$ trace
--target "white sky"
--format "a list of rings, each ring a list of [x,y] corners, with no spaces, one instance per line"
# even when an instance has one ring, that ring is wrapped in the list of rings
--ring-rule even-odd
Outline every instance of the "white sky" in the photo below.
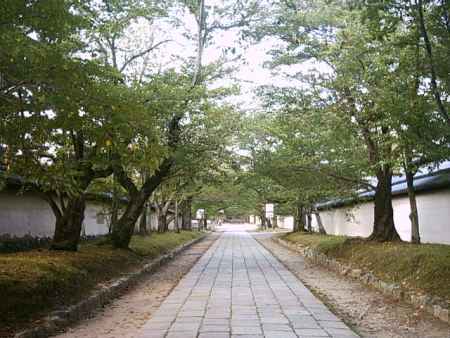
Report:
[[[229,98],[228,102],[234,104],[243,110],[252,110],[260,108],[260,103],[254,94],[254,90],[259,86],[264,85],[289,86],[296,84],[292,79],[286,79],[282,74],[276,74],[262,65],[270,59],[269,50],[278,43],[273,39],[267,39],[258,44],[242,46],[238,41],[238,31],[234,29],[227,31],[216,32],[204,52],[203,61],[204,65],[220,60],[226,48],[236,48],[236,54],[227,53],[230,59],[239,54],[243,56],[237,61],[231,62],[230,65],[237,66],[237,71],[233,73],[231,77],[223,79],[214,84],[214,87],[238,83],[241,88],[241,95]],[[185,34],[195,37],[197,32],[197,27],[194,17],[186,11],[175,14],[182,24],[178,29],[174,29],[173,24],[167,22],[159,23],[154,27],[158,27],[157,31],[146,22],[142,21],[132,27],[126,40],[126,44],[144,49],[146,41],[152,40],[148,37],[153,36],[155,43],[162,40],[171,39],[172,41],[161,46],[151,57],[152,61],[150,67],[171,68],[180,68],[188,58],[194,58],[196,54],[196,40],[188,39]],[[221,1],[207,0],[207,4],[219,3]],[[305,67],[296,68],[296,72]]]

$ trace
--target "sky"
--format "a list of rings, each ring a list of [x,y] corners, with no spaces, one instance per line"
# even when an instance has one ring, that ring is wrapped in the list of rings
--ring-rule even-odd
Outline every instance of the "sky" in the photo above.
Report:
[[[264,85],[287,86],[295,85],[295,81],[288,79],[279,72],[276,73],[263,65],[271,59],[268,52],[279,43],[274,39],[265,39],[259,43],[252,44],[248,43],[244,46],[238,42],[239,36],[237,28],[232,30],[216,32],[204,51],[203,60],[203,65],[215,62],[223,58],[226,49],[235,48],[236,54],[227,53],[227,57],[230,59],[240,55],[240,59],[227,63],[237,68],[230,76],[215,82],[212,87],[226,86],[234,84],[239,84],[242,94],[228,98],[228,102],[240,107],[242,111],[257,110],[261,109],[261,103],[254,93],[255,89]],[[181,26],[174,30],[173,23],[162,20],[152,27],[144,20],[137,23],[130,28],[125,43],[137,51],[144,48],[151,42],[156,43],[163,40],[169,39],[170,41],[160,46],[151,56],[151,67],[163,69],[173,67],[181,69],[187,58],[196,56],[196,46],[195,39],[197,27],[194,17],[187,11],[178,10],[176,14]],[[207,4],[220,3],[220,1],[207,0]],[[185,36],[189,35],[191,39]],[[308,67],[299,67],[304,69]]]

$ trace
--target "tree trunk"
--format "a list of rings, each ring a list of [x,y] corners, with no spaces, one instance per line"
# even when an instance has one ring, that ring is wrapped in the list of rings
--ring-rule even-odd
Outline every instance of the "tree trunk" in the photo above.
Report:
[[[187,200],[183,201],[181,209],[182,209],[182,229],[185,230],[191,230],[192,228],[192,200],[193,199],[189,198]]]
[[[175,230],[178,234],[180,231],[179,223],[178,210],[178,202],[176,199],[175,204],[175,213],[174,224]]]
[[[138,219],[141,214],[145,204],[152,194],[158,187],[169,172],[173,163],[173,159],[170,158],[163,161],[163,162],[158,169],[152,176],[148,177],[140,190],[138,190],[134,183],[128,176],[121,165],[118,165],[117,162],[113,161],[113,166],[114,172],[119,182],[128,192],[128,196],[129,200],[126,207],[125,211],[121,216],[115,225],[113,225],[113,230],[111,236],[112,241],[115,248],[128,248],[131,238],[133,234],[135,225]],[[115,154],[115,157],[120,157],[119,155]]]
[[[147,227],[147,209],[148,211],[147,205],[144,205],[140,220],[139,227],[139,233],[142,235],[146,235],[148,234]]]
[[[80,196],[69,198],[63,210],[59,215],[55,215],[56,219],[54,235],[50,249],[53,250],[77,251],[81,232],[82,224],[84,219],[85,203],[85,195],[80,195]]]
[[[438,87],[438,83],[435,64],[434,63],[434,58],[433,54],[432,45],[428,33],[425,22],[423,4],[423,0],[418,0],[418,6],[419,22],[418,24],[420,31],[425,43],[425,48],[428,58],[428,63],[429,63],[431,79],[430,80],[432,92],[441,115],[446,121],[450,127],[450,117],[446,108],[445,107],[441,97],[441,94]]]
[[[416,196],[414,188],[414,175],[415,173],[410,170],[405,166],[405,169],[407,185],[408,194],[410,205],[410,213],[409,217],[411,222],[411,242],[416,244],[420,244],[420,239],[419,222],[417,205]]]
[[[306,214],[307,218],[307,228],[308,232],[312,233],[313,232],[312,227],[312,211],[310,210],[308,210]]]
[[[272,223],[274,229],[277,228],[278,228],[278,223],[277,216],[274,215],[273,221],[273,225]]]
[[[117,222],[118,221],[119,207],[119,202],[118,189],[117,189],[115,176],[113,174],[113,182],[112,201],[111,219],[110,224],[109,231],[110,235],[114,226]]]
[[[141,194],[135,194],[137,195],[131,196],[124,213],[113,226],[113,230],[111,234],[111,239],[113,244],[115,248],[127,249],[131,240],[134,230],[136,222],[141,214],[144,208],[146,201],[145,197]]]
[[[167,214],[165,213],[166,212],[160,211],[158,215],[158,232],[162,233],[166,232],[167,228]]]
[[[302,204],[298,204],[296,208],[296,211],[294,219],[294,227],[293,231],[296,232],[304,232],[306,231],[305,228],[306,219],[305,210],[304,206]]]
[[[205,211],[203,219],[203,230],[207,230],[207,223],[208,225],[207,220],[207,216],[206,211]]]
[[[267,224],[267,220],[265,216],[265,211],[263,210],[261,211],[260,211],[261,227],[262,229],[266,229]]]
[[[322,222],[322,220],[319,212],[318,211],[314,211],[314,216],[315,214],[316,220],[318,225],[319,233],[325,235],[327,234]]]
[[[372,234],[369,236],[368,240],[381,241],[400,241],[400,237],[397,232],[394,223],[392,201],[392,169],[388,166],[384,166],[377,171],[377,178],[378,182],[376,188],[375,196],[374,221],[374,226]]]

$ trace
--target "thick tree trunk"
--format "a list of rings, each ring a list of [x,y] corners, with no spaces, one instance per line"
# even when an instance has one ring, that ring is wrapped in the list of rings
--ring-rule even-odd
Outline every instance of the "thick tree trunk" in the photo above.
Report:
[[[296,232],[304,232],[306,231],[305,227],[306,219],[305,209],[303,205],[302,204],[298,204],[296,208],[296,210],[294,220],[294,227],[293,231]]]
[[[148,234],[147,227],[147,207],[148,206],[144,205],[142,213],[140,219],[139,228],[139,232],[141,235],[145,235]]]
[[[380,241],[399,241],[400,237],[397,232],[394,223],[392,200],[392,171],[389,166],[385,166],[377,171],[377,179],[378,181],[375,194],[374,223],[373,233],[368,238],[369,240]]]
[[[141,214],[145,204],[151,195],[158,187],[169,172],[173,162],[173,159],[165,159],[159,168],[152,176],[148,177],[140,190],[138,190],[134,183],[128,176],[121,165],[113,162],[113,166],[114,172],[119,182],[128,192],[129,201],[125,210],[125,211],[113,226],[113,230],[111,236],[112,241],[115,248],[128,248],[131,238],[133,234],[136,222]],[[120,156],[116,154],[114,156]]]
[[[61,214],[56,216],[55,230],[50,250],[77,251],[81,232],[82,224],[84,219],[85,203],[85,195],[80,195],[80,196],[69,198]]]
[[[318,211],[314,211],[314,216],[315,214],[316,220],[318,225],[319,233],[325,235],[327,234],[322,222],[322,220],[319,212]]]
[[[111,239],[114,247],[118,248],[127,249],[129,245],[131,238],[133,234],[136,223],[144,208],[146,201],[145,197],[141,194],[137,194],[131,197],[123,214],[113,226],[113,230],[111,234]]]
[[[411,242],[416,244],[420,244],[420,239],[419,222],[417,205],[416,196],[414,188],[414,173],[410,170],[406,169],[406,177],[408,194],[410,205],[410,213],[409,217],[411,222]]]

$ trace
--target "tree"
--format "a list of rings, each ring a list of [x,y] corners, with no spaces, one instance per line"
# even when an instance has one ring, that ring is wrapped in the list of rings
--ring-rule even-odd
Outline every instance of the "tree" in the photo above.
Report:
[[[85,8],[73,1],[34,3],[30,5],[9,2],[2,5],[2,27],[0,32],[2,39],[1,69],[2,81],[1,95],[2,129],[2,143],[8,147],[11,163],[8,174],[18,174],[44,194],[56,217],[55,232],[52,249],[76,250],[84,214],[86,190],[95,178],[108,176],[112,171],[107,164],[107,151],[105,145],[105,126],[109,120],[109,111],[122,103],[115,99],[121,95],[123,87],[108,87],[112,76],[108,69],[100,67],[95,63],[75,56],[83,47],[78,38],[78,33],[87,23],[84,19]]]
[[[159,80],[164,79],[165,84],[158,82],[158,77],[156,77],[150,81],[150,92],[158,88],[153,94],[147,95],[147,101],[152,103],[152,108],[161,119],[159,125],[160,139],[163,151],[157,154],[150,163],[154,165],[145,171],[152,174],[147,176],[141,187],[137,187],[130,174],[126,169],[124,159],[120,151],[115,151],[113,163],[114,173],[122,186],[128,191],[129,201],[124,213],[113,228],[112,237],[113,244],[118,248],[127,248],[134,228],[134,224],[141,213],[144,204],[155,190],[167,177],[173,173],[182,153],[183,144],[188,144],[182,135],[191,121],[195,121],[196,117],[202,115],[203,108],[208,108],[210,104],[207,99],[205,84],[210,76],[216,73],[216,67],[207,67],[209,72],[203,72],[202,57],[205,46],[213,31],[206,21],[207,15],[204,2],[200,0],[198,4],[187,3],[189,9],[196,19],[198,27],[196,52],[197,56],[194,66],[184,70],[188,76],[181,75],[171,71],[163,75]],[[160,85],[155,88],[155,81]],[[213,29],[220,29],[224,27],[216,27]]]
[[[282,65],[304,64],[305,61],[318,63],[327,71],[303,73],[298,74],[303,83],[303,90],[312,92],[311,110],[325,116],[331,122],[330,129],[337,125],[346,126],[347,132],[354,139],[353,144],[363,143],[365,149],[355,148],[366,153],[366,160],[354,162],[354,166],[362,173],[361,177],[376,176],[377,185],[375,190],[374,230],[369,239],[378,240],[398,240],[399,236],[394,227],[391,191],[392,177],[401,167],[400,129],[406,125],[405,112],[411,111],[405,106],[398,110],[385,95],[398,98],[402,95],[395,88],[401,86],[401,78],[396,70],[399,58],[393,53],[406,50],[397,37],[406,26],[399,24],[399,18],[388,9],[390,4],[377,4],[373,7],[362,4],[346,5],[339,2],[306,2],[301,4],[294,2],[275,3],[273,11],[274,15],[257,31],[261,36],[271,35],[275,36],[284,42],[283,47],[272,51],[274,58],[272,63],[274,67]],[[339,135],[334,143],[324,142],[325,147],[333,151],[338,159],[335,164],[352,162],[348,156],[352,149],[338,143],[344,139]],[[328,150],[320,161],[329,161],[330,152]],[[334,173],[335,176],[345,179],[342,175]],[[381,12],[377,6],[384,7]]]

